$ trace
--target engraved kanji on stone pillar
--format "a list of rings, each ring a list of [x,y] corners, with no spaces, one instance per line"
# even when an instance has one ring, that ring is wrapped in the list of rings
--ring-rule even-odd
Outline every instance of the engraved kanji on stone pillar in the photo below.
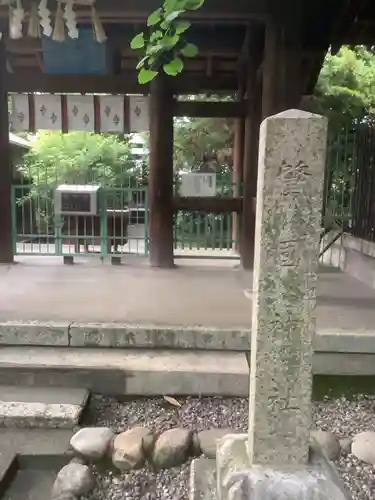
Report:
[[[249,431],[249,456],[251,464],[268,465],[285,465],[302,464],[308,462],[311,407],[313,337],[315,330],[315,307],[323,183],[326,151],[327,120],[320,116],[297,110],[290,110],[265,119],[261,126],[257,196],[252,326]]]

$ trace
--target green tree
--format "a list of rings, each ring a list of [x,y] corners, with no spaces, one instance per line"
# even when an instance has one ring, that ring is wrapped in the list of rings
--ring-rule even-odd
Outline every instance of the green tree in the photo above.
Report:
[[[332,125],[337,123],[340,127],[343,122],[356,124],[365,120],[372,120],[375,112],[375,55],[373,51],[363,46],[349,47],[345,46],[336,54],[327,53],[315,90],[314,96],[309,105],[312,110],[329,117]]]
[[[177,120],[175,126],[175,133],[174,162],[176,170],[196,170],[205,165],[215,170],[222,168],[226,168],[231,169],[233,162],[232,155],[233,133],[233,120],[212,118],[193,118]]]
[[[104,186],[124,186],[128,184],[130,176],[137,172],[133,172],[136,167],[132,158],[128,142],[113,135],[106,135],[82,132],[73,132],[65,134],[54,132],[44,132],[39,134],[33,143],[33,148],[25,157],[24,168],[35,185],[54,186],[58,183],[77,184],[98,183]]]
[[[336,54],[327,53],[317,84],[313,98],[310,102],[308,108],[312,111],[325,115],[329,118],[329,135],[325,201],[325,209],[326,225],[330,226],[330,219],[341,220],[345,225],[352,224],[353,216],[353,201],[358,196],[355,192],[359,173],[363,171],[362,166],[369,167],[369,165],[362,165],[362,159],[367,158],[367,163],[371,161],[372,154],[368,155],[367,148],[373,148],[373,141],[368,140],[373,137],[372,128],[374,123],[375,105],[375,55],[372,49],[363,46],[349,47],[345,46]]]
[[[29,153],[25,155],[22,170],[25,177],[31,181],[31,185],[21,189],[23,195],[18,197],[18,204],[30,202],[36,207],[39,230],[46,231],[53,226],[53,220],[54,190],[60,184],[98,184],[107,189],[113,188],[112,192],[108,196],[108,205],[116,208],[118,204],[124,206],[124,193],[116,188],[137,188],[143,181],[144,169],[142,164],[133,159],[128,141],[117,136],[82,132],[73,132],[65,134],[57,132],[44,132],[38,134]]]
[[[355,127],[362,122],[368,123],[374,121],[375,107],[375,55],[373,51],[365,47],[361,46],[351,48],[344,46],[336,56],[328,53],[325,59],[317,84],[314,95],[306,100],[305,105],[309,110],[328,116],[330,120],[330,129],[337,133],[337,129]],[[193,167],[200,164],[205,158],[215,165],[231,167],[231,149],[233,142],[233,120],[225,119],[211,119],[205,118],[189,119],[176,120],[175,137],[175,163],[178,168],[189,166]]]

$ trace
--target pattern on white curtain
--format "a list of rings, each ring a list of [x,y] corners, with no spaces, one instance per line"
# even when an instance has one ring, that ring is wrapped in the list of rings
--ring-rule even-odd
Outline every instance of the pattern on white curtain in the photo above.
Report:
[[[68,95],[67,101],[68,130],[87,131],[92,132],[95,130],[95,122],[94,103],[93,96],[86,95],[82,96]]]
[[[35,95],[35,130],[62,130],[62,120],[61,99],[61,95],[55,95],[44,94],[40,95]]]
[[[99,102],[100,104],[100,130],[104,133],[111,132],[124,133],[124,96],[100,96]]]

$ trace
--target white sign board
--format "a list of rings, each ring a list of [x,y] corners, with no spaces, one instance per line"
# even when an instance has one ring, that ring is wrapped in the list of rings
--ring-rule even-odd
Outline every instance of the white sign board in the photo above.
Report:
[[[98,193],[100,186],[88,185],[59,185],[55,192],[55,213],[59,215],[97,215],[98,211]]]
[[[216,195],[216,173],[185,173],[181,177],[180,195],[184,197],[212,197]]]

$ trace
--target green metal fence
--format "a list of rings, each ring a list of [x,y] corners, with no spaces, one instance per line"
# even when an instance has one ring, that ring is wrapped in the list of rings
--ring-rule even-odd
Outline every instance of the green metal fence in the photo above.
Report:
[[[338,226],[346,230],[350,230],[353,225],[353,212],[357,174],[362,148],[359,148],[358,139],[359,129],[350,125],[339,127],[330,130],[328,138],[327,157],[324,192],[323,209],[323,221],[324,225],[327,229]]]
[[[127,254],[145,256],[148,252],[148,220],[147,189],[143,187],[133,188],[105,188],[100,191],[99,200],[99,211],[97,216],[60,216],[54,213],[54,203],[55,189],[48,185],[22,184],[12,186],[13,226],[13,242],[15,254],[34,255],[99,255],[103,257],[114,254]]]
[[[198,212],[179,212],[175,217],[175,230],[174,241],[176,250],[201,250],[232,251],[236,247],[238,231],[235,231],[235,219],[232,214],[215,214],[213,213],[205,214]]]
[[[237,253],[239,234],[239,219],[235,213],[214,213],[190,212],[180,211],[175,214],[174,227],[174,244],[176,257],[217,258],[224,258],[237,257]],[[216,195],[217,197],[238,195],[240,187],[232,182],[231,171],[217,172],[216,185]],[[175,182],[175,193],[179,193],[180,177],[176,175]]]
[[[148,254],[147,172],[144,166],[139,165],[132,169],[116,169],[116,177],[111,171],[107,176],[105,167],[97,170],[99,177],[94,175],[87,179],[80,176],[67,179],[53,171],[35,170],[31,172],[19,171],[12,188],[13,222],[13,241],[15,253],[33,255],[99,255],[103,257],[117,253],[143,256]],[[364,124],[355,127],[352,124],[331,130],[329,134],[323,210],[323,223],[326,228],[338,225],[365,239],[375,239],[375,202],[374,198],[375,174],[375,134],[372,126]],[[236,214],[222,214],[179,211],[175,216],[174,225],[175,256],[227,258],[237,254],[239,231],[239,223]],[[58,217],[54,211],[54,195],[56,186],[65,183],[98,183],[103,185],[100,200],[100,212],[98,217]],[[232,182],[231,171],[217,172],[216,187],[216,197],[240,195],[240,187]],[[180,177],[175,178],[175,192],[178,192]]]

